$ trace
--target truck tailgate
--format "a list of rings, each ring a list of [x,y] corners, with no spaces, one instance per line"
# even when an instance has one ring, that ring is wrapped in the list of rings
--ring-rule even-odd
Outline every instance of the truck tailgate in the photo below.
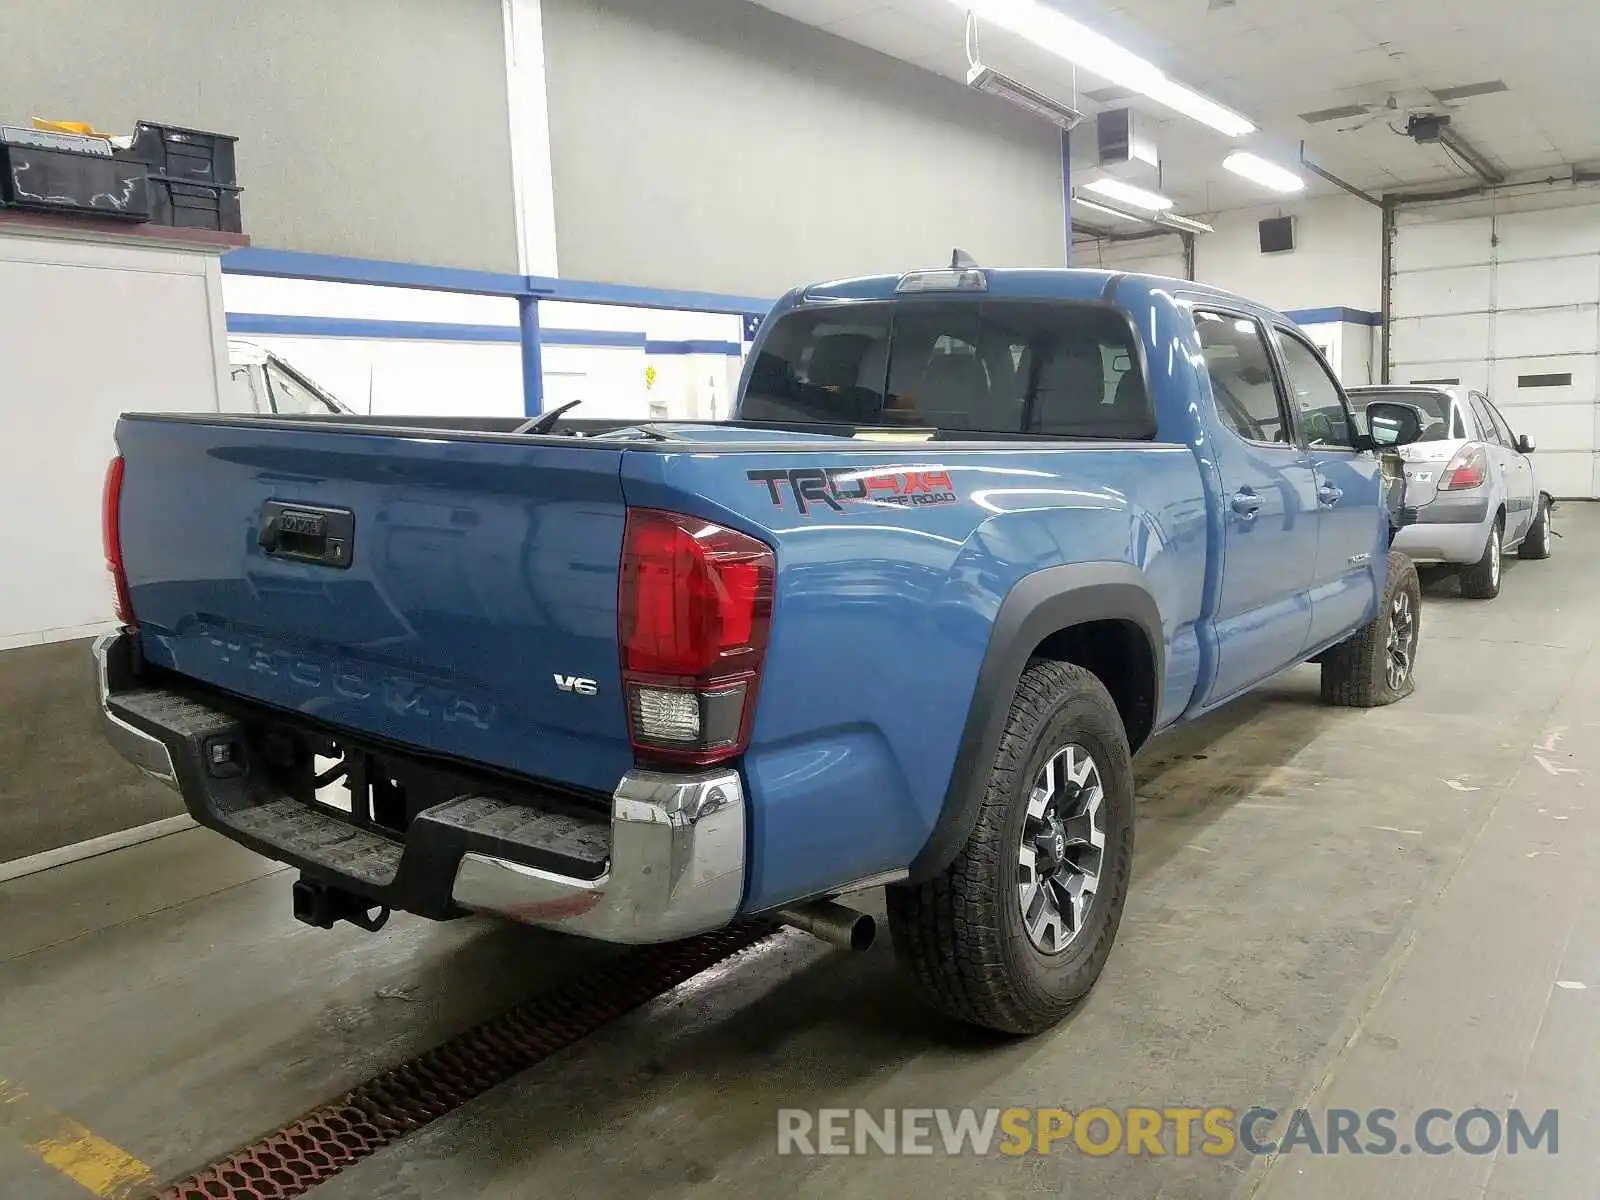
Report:
[[[116,439],[125,461],[121,506],[123,551],[143,653],[151,662],[208,684],[324,723],[445,755],[608,794],[632,761],[618,680],[617,617],[618,565],[625,517],[617,445],[569,442],[237,420],[130,417],[120,423]]]

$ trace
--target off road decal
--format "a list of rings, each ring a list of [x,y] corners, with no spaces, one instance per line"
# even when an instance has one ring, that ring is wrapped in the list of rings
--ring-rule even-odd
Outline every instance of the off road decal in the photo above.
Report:
[[[923,507],[958,503],[958,498],[948,470],[942,467],[901,468],[886,470],[863,470],[859,468],[806,468],[752,470],[747,472],[748,481],[765,486],[773,506],[783,508],[786,493],[801,515],[807,515],[818,505],[843,513],[847,505],[864,504],[876,505],[889,504],[906,507]]]

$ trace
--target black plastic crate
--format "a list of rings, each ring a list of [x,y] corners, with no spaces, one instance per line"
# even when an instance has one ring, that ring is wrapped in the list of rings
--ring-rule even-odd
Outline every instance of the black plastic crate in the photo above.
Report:
[[[136,221],[148,221],[150,213],[146,166],[141,163],[67,149],[0,143],[0,203],[7,207],[40,211],[87,214]]]
[[[238,233],[242,232],[240,198],[241,188],[182,182],[151,175],[148,179],[150,221],[157,225]]]
[[[145,121],[137,121],[130,148],[117,151],[118,157],[145,163],[151,175],[163,177],[179,182],[231,187],[237,184],[235,161],[235,136]]]

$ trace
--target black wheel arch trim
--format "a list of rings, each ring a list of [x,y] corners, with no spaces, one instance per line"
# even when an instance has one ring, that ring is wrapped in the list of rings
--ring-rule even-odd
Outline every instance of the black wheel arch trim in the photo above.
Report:
[[[989,768],[997,755],[1012,700],[1035,649],[1053,633],[1100,619],[1130,621],[1142,629],[1150,649],[1153,667],[1152,719],[1158,715],[1164,671],[1165,645],[1160,611],[1140,569],[1123,562],[1092,562],[1043,568],[1024,577],[1013,586],[1001,604],[979,672],[944,802],[928,841],[910,865],[908,881],[914,883],[933,877],[950,865],[972,831],[988,784]]]

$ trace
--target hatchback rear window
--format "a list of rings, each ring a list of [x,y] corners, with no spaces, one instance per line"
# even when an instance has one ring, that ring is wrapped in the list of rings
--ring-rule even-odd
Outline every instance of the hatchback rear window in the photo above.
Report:
[[[775,322],[751,370],[739,414],[742,419],[780,422],[923,427],[960,432],[1135,439],[1152,439],[1156,428],[1130,324],[1121,312],[1096,305],[996,300],[944,300],[841,304],[790,312]]]

